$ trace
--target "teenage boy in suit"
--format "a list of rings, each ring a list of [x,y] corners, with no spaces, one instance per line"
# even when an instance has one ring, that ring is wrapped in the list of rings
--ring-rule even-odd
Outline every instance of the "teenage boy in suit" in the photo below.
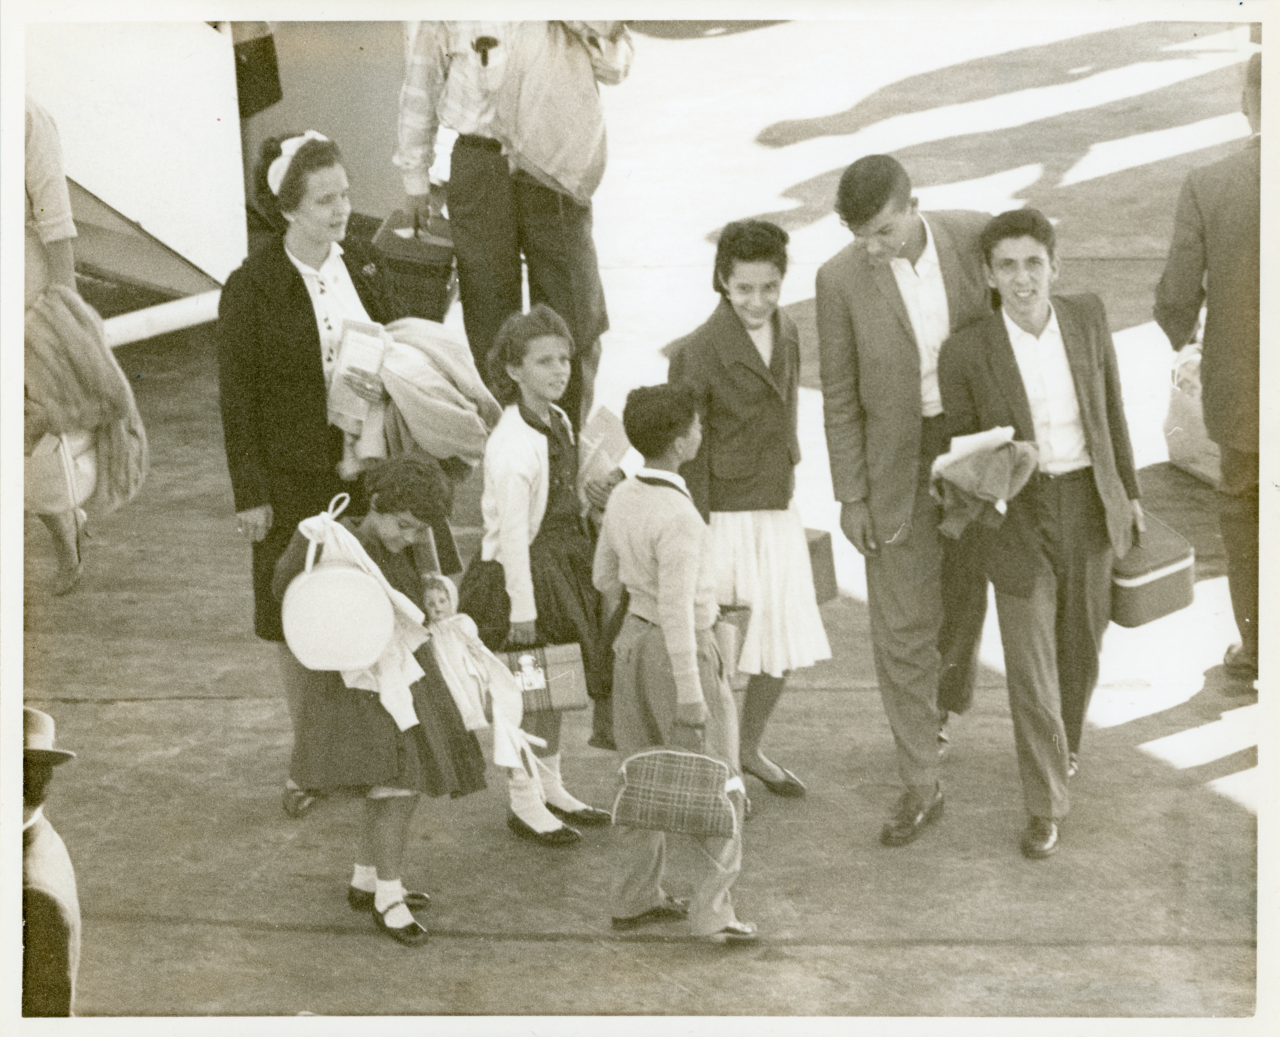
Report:
[[[971,557],[970,540],[944,543],[937,531],[939,509],[928,493],[929,466],[945,445],[942,402],[937,389],[936,362],[941,342],[955,329],[991,311],[977,238],[989,215],[965,210],[921,213],[905,169],[891,156],[871,155],[854,162],[841,177],[835,208],[855,239],[819,269],[816,284],[817,324],[826,434],[835,497],[841,502],[841,530],[865,558],[873,651],[881,696],[897,749],[898,771],[905,789],[880,837],[885,846],[911,843],[942,811],[943,793],[939,778],[940,743],[947,710],[963,713],[971,696],[986,605],[986,583]]]
[[[1114,348],[1101,301],[1095,295],[1049,296],[1059,271],[1053,227],[1040,211],[1028,208],[1004,213],[990,220],[980,238],[989,285],[999,293],[1000,310],[952,335],[943,346],[939,358],[939,379],[949,435],[956,436],[1012,425],[1016,439],[1036,444],[1039,469],[1011,501],[1000,528],[977,528],[985,570],[994,585],[1018,759],[1029,822],[1021,838],[1021,852],[1030,859],[1048,857],[1059,848],[1058,826],[1069,810],[1067,779],[1076,761],[1083,722],[1097,679],[1101,640],[1110,618],[1110,577],[1113,557],[1123,557],[1144,522]]]

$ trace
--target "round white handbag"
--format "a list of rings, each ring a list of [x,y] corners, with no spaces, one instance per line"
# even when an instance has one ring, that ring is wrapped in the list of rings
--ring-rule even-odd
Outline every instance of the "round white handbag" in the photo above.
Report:
[[[308,669],[345,671],[370,668],[386,649],[394,633],[394,612],[392,604],[378,579],[347,560],[315,560],[318,544],[313,539],[308,546],[305,569],[292,580],[282,600],[282,620],[286,642],[297,659]]]

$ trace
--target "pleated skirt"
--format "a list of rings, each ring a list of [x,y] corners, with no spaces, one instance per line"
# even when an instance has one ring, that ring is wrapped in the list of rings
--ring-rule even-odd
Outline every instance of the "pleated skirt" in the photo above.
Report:
[[[710,550],[718,603],[722,606],[749,606],[752,611],[738,661],[738,672],[782,677],[792,670],[832,657],[816,598],[807,541],[800,514],[794,504],[789,509],[710,513]]]

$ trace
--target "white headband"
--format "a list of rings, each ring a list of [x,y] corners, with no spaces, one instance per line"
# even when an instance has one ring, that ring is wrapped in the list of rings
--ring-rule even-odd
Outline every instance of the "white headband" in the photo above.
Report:
[[[295,155],[302,145],[309,140],[328,141],[326,137],[314,130],[308,130],[303,135],[290,138],[281,143],[281,155],[273,160],[268,169],[267,176],[267,182],[272,194],[278,196],[280,188]]]

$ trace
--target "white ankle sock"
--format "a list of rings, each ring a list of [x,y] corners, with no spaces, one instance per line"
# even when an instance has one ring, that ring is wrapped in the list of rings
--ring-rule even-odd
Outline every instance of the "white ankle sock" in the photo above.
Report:
[[[415,920],[407,907],[403,904],[404,890],[401,880],[399,878],[392,880],[376,880],[375,909],[380,913],[385,911],[384,920],[389,927],[398,929],[412,924]],[[390,911],[386,908],[398,902],[402,902]]]
[[[362,865],[358,863],[354,867],[351,884],[353,888],[367,892],[374,892],[377,887],[377,875],[375,867]]]
[[[536,832],[543,833],[554,831],[562,827],[562,822],[547,810],[534,785],[532,778],[521,770],[513,770],[509,779],[509,799],[512,812],[521,820]]]
[[[539,759],[539,763],[543,766],[542,776],[547,803],[567,812],[575,812],[585,809],[588,805],[569,794],[565,788],[560,773],[560,752]]]

